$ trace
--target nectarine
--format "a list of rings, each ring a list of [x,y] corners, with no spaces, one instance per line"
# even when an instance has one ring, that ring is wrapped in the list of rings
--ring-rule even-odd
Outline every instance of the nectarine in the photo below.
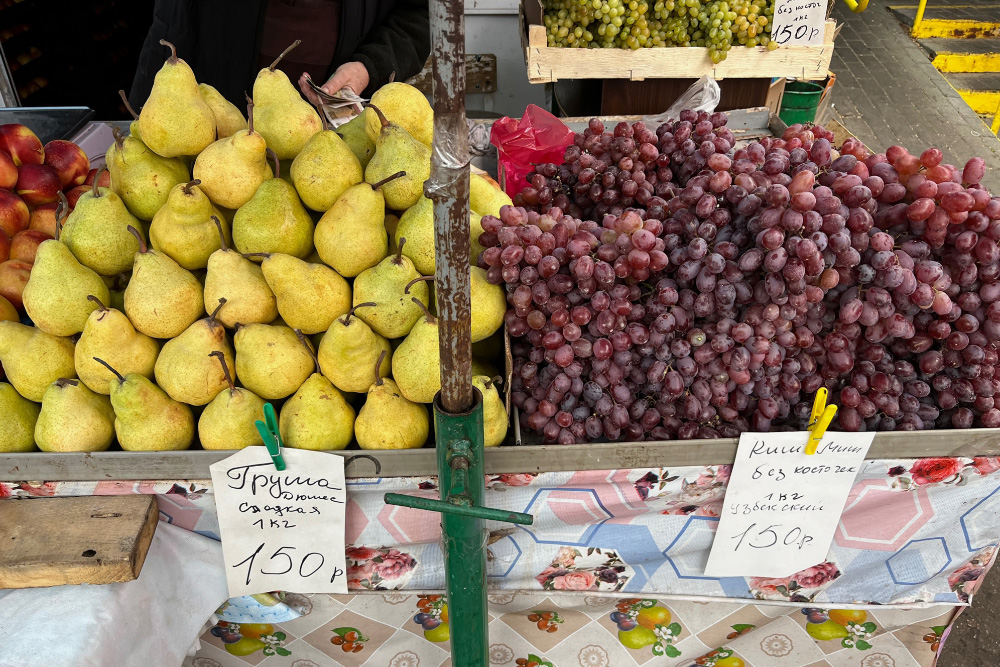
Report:
[[[59,193],[62,189],[59,176],[55,169],[43,164],[24,164],[19,169],[19,175],[16,190],[17,194],[30,206],[35,206],[58,201]]]
[[[0,229],[10,237],[28,227],[30,217],[28,208],[24,201],[14,193],[8,190],[0,189]]]
[[[31,212],[30,216],[28,229],[42,232],[54,238],[55,234],[56,217],[55,213],[59,203],[50,203],[37,207]]]
[[[13,190],[16,185],[18,175],[17,168],[12,159],[7,153],[0,151],[0,188]]]
[[[42,164],[44,160],[44,149],[42,143],[30,128],[20,124],[5,124],[0,126],[0,149],[9,154],[16,166],[28,164]]]
[[[32,265],[20,260],[9,260],[0,264],[0,296],[5,298],[19,311],[24,312],[22,294],[30,276]]]
[[[89,172],[90,167],[89,160],[83,150],[73,142],[62,140],[54,140],[44,146],[44,164],[53,168],[58,176],[63,190],[83,184]]]
[[[38,246],[43,242],[54,237],[43,232],[28,229],[18,233],[11,239],[10,246],[10,259],[16,259],[33,264]]]

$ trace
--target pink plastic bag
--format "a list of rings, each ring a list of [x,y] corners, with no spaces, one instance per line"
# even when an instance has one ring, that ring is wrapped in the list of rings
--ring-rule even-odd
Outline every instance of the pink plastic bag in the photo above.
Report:
[[[533,169],[535,164],[550,162],[561,163],[566,149],[574,140],[574,132],[555,116],[535,105],[528,105],[520,121],[507,117],[502,118],[492,123],[491,142],[498,149],[498,179],[508,195],[512,197],[529,185],[525,178]]]

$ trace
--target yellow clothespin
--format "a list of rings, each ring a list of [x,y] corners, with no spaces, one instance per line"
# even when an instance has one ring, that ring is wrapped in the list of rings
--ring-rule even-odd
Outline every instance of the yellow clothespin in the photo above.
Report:
[[[810,435],[804,452],[808,455],[814,455],[819,444],[837,411],[837,405],[826,405],[828,390],[822,386],[816,393],[809,422],[809,429]]]

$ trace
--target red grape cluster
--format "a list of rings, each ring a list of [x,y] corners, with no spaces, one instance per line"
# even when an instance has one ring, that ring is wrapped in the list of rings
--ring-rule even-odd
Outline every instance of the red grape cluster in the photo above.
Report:
[[[895,146],[884,155],[870,153],[854,139],[835,151],[831,134],[819,127],[793,126],[780,138],[766,138],[736,149],[724,115],[688,112],[653,132],[640,123],[619,123],[611,134],[595,119],[567,150],[564,165],[538,164],[525,190],[498,217],[484,216],[480,262],[492,282],[506,285],[510,307],[505,320],[513,342],[512,400],[520,411],[521,425],[552,442],[732,437],[746,430],[802,430],[808,420],[813,392],[825,385],[842,406],[835,427],[844,430],[913,430],[940,427],[1000,426],[1000,366],[995,345],[1000,336],[1000,202],[979,186],[985,163],[976,157],[962,171],[941,163],[941,152],[933,148],[916,157]]]

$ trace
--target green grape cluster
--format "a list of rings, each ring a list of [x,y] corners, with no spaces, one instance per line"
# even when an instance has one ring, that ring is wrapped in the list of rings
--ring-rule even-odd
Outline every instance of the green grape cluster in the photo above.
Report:
[[[707,47],[713,63],[722,62],[733,45],[764,46],[772,50],[778,45],[769,39],[775,0],[606,0],[543,0],[548,46],[595,48],[640,48],[682,46]]]

